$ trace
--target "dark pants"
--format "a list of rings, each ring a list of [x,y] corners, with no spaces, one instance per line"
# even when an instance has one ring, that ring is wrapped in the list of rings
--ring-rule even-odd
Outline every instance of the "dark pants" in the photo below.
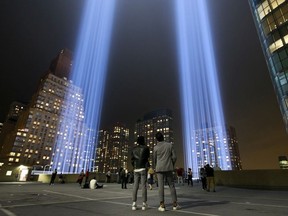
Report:
[[[122,189],[127,189],[127,178],[126,177],[122,177],[121,179]]]
[[[189,186],[191,182],[191,186],[193,186],[193,183],[192,176],[188,176],[188,186]]]

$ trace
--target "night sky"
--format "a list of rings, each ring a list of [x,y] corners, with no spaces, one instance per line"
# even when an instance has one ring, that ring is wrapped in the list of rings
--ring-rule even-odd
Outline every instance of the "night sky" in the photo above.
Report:
[[[108,128],[117,121],[123,122],[132,130],[137,119],[141,118],[145,113],[160,108],[169,108],[173,110],[174,120],[175,145],[180,159],[182,151],[182,135],[178,77],[177,53],[172,0],[117,0],[117,5],[114,24],[108,71],[101,123],[102,128]],[[278,169],[278,155],[288,155],[288,138],[260,44],[247,0],[238,1],[224,0],[208,0],[220,85],[225,117],[228,124],[236,128],[243,169]],[[63,47],[74,51],[83,7],[84,0],[51,0],[47,1],[29,0],[0,0],[0,48],[1,56],[0,60],[1,70],[0,89],[1,95],[0,122],[4,121],[10,105],[14,100],[29,102],[40,78],[48,68],[51,61]]]

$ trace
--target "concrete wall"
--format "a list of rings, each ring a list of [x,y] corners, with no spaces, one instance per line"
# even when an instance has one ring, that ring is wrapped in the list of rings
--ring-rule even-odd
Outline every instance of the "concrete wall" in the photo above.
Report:
[[[106,177],[104,173],[91,173],[93,172],[89,173],[89,181],[95,176],[97,180],[97,181],[102,183],[106,182]],[[76,183],[78,178],[79,174],[63,174],[64,177],[64,181],[67,183]],[[39,181],[45,183],[49,183],[51,178],[51,174],[40,174],[38,180]],[[111,183],[117,182],[117,175],[115,174],[111,174]],[[59,182],[59,176],[58,174],[55,180],[55,183]],[[83,182],[84,184],[85,178],[85,177],[84,177]]]
[[[253,170],[231,171],[215,171],[215,177],[216,185],[235,187],[247,188],[256,189],[281,189],[288,190],[288,170],[282,170]],[[15,167],[11,176],[5,176],[6,169],[0,169],[0,181],[17,181],[17,175],[18,171]],[[48,183],[50,182],[51,174],[40,174],[39,176],[31,176],[27,180],[37,180],[37,177],[39,182]],[[76,183],[79,174],[64,174],[65,182],[70,183]],[[105,182],[106,178],[105,174],[99,173],[90,173],[89,180],[95,176],[99,182]],[[111,178],[111,182],[117,182],[117,174],[112,174]],[[58,175],[57,175],[55,182],[59,182]]]
[[[282,170],[253,170],[231,171],[215,171],[215,177],[216,185],[221,185],[226,186],[246,188],[261,189],[281,189],[288,190],[288,170]]]

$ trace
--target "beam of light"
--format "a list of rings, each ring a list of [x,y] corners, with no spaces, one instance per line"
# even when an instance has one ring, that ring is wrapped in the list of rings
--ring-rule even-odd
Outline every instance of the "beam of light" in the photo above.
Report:
[[[194,173],[194,177],[198,177],[199,168],[208,163],[219,167],[224,170],[231,169],[231,164],[229,152],[227,145],[227,141],[221,100],[219,90],[218,81],[210,30],[209,26],[206,0],[179,0],[175,1],[178,55],[180,76],[181,99],[182,105],[182,122],[184,133],[184,162],[186,168],[191,167]]]
[[[95,159],[97,138],[96,136],[99,128],[101,113],[103,93],[105,83],[110,43],[114,14],[115,4],[115,0],[86,0],[85,7],[80,31],[76,50],[75,52],[71,75],[69,79],[72,80],[68,85],[68,90],[64,104],[65,104],[62,115],[56,146],[54,149],[52,163],[52,170],[56,169],[64,173],[78,173],[82,170],[90,170],[93,168]]]

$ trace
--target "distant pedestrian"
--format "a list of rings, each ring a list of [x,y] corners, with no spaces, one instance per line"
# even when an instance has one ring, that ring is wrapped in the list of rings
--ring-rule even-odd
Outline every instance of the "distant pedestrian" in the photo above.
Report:
[[[54,182],[57,175],[57,169],[55,169],[51,176],[50,182],[49,185],[54,185]]]
[[[151,166],[148,170],[148,181],[149,189],[152,190],[153,189],[154,179],[154,173],[155,173],[153,168]]]
[[[205,167],[205,169],[207,177],[206,176],[207,180],[207,191],[209,192],[211,191],[216,192],[215,187],[214,171],[214,170],[208,163]]]
[[[165,142],[163,134],[159,132],[156,134],[156,138],[158,142],[156,146],[154,147],[153,156],[154,164],[157,176],[159,188],[158,188],[160,203],[160,205],[158,209],[160,211],[164,211],[166,210],[165,206],[164,197],[164,179],[166,179],[169,186],[172,199],[173,203],[173,210],[177,210],[181,208],[180,207],[177,202],[177,196],[173,177],[173,173],[175,164],[177,159],[175,151],[172,143]]]
[[[109,169],[106,174],[106,182],[109,183],[111,182],[111,172]]]
[[[202,189],[205,190],[207,190],[207,185],[206,172],[203,166],[201,169],[200,167],[200,177],[202,185]]]
[[[84,172],[83,168],[79,175],[77,181],[77,182],[80,186],[81,188],[83,180],[83,179],[85,175]]]
[[[147,169],[148,159],[150,155],[150,151],[148,147],[145,144],[145,139],[142,135],[137,138],[137,143],[138,145],[133,148],[131,154],[131,161],[134,171],[134,181],[132,199],[132,210],[136,210],[137,208],[137,203],[136,205],[137,199],[137,195],[139,187],[140,180],[141,180],[142,190],[142,199],[143,201],[142,210],[146,210],[147,208]]]
[[[58,177],[60,183],[63,184],[65,183],[64,175],[61,173],[63,172],[61,172]]]
[[[124,168],[121,170],[120,177],[121,185],[122,189],[127,189],[128,174],[128,170]]]
[[[176,168],[177,179],[177,183],[180,184],[184,185],[183,172],[184,172],[183,168]]]
[[[117,181],[118,184],[121,184],[121,172],[123,169],[121,166],[118,172]]]
[[[190,182],[192,187],[193,185],[193,178],[192,169],[190,168],[188,168],[187,175],[188,181],[187,179],[188,185],[189,187],[190,184]]]

